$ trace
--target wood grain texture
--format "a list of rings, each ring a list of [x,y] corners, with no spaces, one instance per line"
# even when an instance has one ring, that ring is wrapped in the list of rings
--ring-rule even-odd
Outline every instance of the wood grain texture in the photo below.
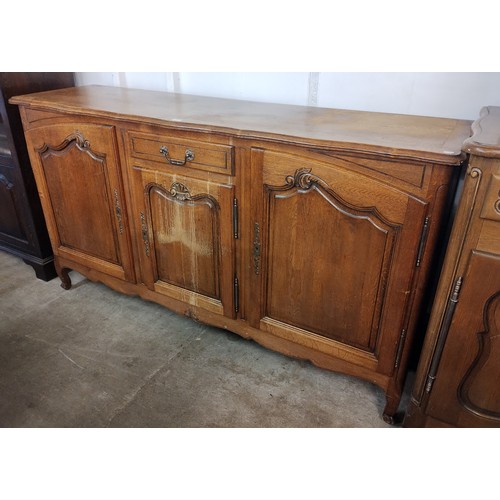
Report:
[[[433,271],[438,237],[447,214],[446,198],[464,157],[459,148],[469,132],[469,122],[243,102],[122,89],[90,87],[14,99],[21,103],[35,173],[56,251],[56,265],[64,287],[71,286],[67,270],[72,269],[125,293],[140,295],[195,319],[225,328],[286,354],[310,360],[319,366],[364,378],[379,385],[386,393],[385,419],[391,422],[398,408],[410,356],[416,338],[429,277]],[[86,240],[91,230],[80,222],[78,210],[108,213],[107,222],[94,221],[92,229],[101,233],[92,247]],[[80,132],[89,142],[89,147],[71,141]],[[168,147],[173,163],[159,153],[161,146]],[[52,145],[49,157],[39,156],[44,144]],[[183,164],[187,149],[194,149],[195,157]],[[59,232],[64,232],[66,244],[61,246]]]
[[[114,127],[79,122],[78,126],[66,124],[32,130],[29,134],[29,152],[43,207],[46,218],[54,254],[72,256],[83,263],[87,261],[100,270],[121,278],[133,280],[126,206],[116,148]]]
[[[153,162],[135,160],[132,156],[128,162],[128,175],[134,188],[132,205],[137,220],[142,219],[140,226],[136,230],[136,239],[141,240],[139,254],[143,282],[151,289],[177,298],[182,297],[187,301],[231,317],[235,315],[233,290],[234,270],[234,245],[232,227],[233,186],[185,176],[177,173],[178,167],[159,166]]]
[[[254,254],[252,285],[254,298],[248,306],[249,318],[252,326],[318,351],[347,360],[353,364],[386,375],[397,374],[400,366],[406,366],[406,356],[411,342],[405,345],[404,340],[414,336],[415,319],[410,320],[415,302],[417,275],[415,271],[417,251],[425,217],[430,204],[393,187],[388,183],[369,179],[350,169],[335,157],[318,159],[301,154],[286,154],[260,149],[251,149],[252,224],[250,230],[254,245],[259,247],[257,263]],[[396,411],[401,393],[401,385],[395,382],[388,390],[388,416]]]
[[[11,102],[35,109],[99,117],[110,117],[115,120],[131,120],[151,124],[168,125],[183,129],[217,132],[250,139],[269,139],[305,145],[366,151],[392,156],[418,157],[449,164],[456,164],[460,162],[463,140],[469,135],[470,121],[402,115],[263,103],[121,88],[98,86],[84,86],[70,89],[14,97]]]
[[[179,171],[194,168],[209,171],[218,172],[231,175],[233,170],[233,156],[232,152],[233,148],[230,146],[192,140],[183,140],[178,137],[165,136],[133,132],[128,135],[131,142],[130,147],[131,155],[139,159],[145,159],[159,162],[164,165],[169,165],[169,159],[174,162],[178,162],[184,160],[187,151],[191,151],[194,158],[182,166],[176,165]],[[161,152],[162,148],[167,148],[169,157],[167,160]]]
[[[500,334],[500,311],[498,298],[500,293],[500,256],[494,256],[473,252],[464,279],[463,287],[448,335],[436,378],[427,407],[427,414],[456,425],[464,423],[486,426],[500,426],[500,387],[498,383],[500,376],[500,350],[496,339]]]
[[[105,156],[93,151],[83,136],[69,135],[61,144],[51,145],[45,144],[38,152],[43,163],[48,192],[56,218],[60,244],[117,264],[119,260],[116,242],[114,237],[112,203],[108,190],[109,182],[106,178]]]
[[[396,236],[399,228],[385,223],[371,210],[361,210],[343,205],[335,196],[335,192],[319,179],[304,189],[295,184],[293,178],[286,186],[266,187],[269,205],[267,219],[263,227],[269,230],[267,288],[267,302],[264,314],[268,317],[338,340],[351,345],[373,351],[380,319],[380,310],[387,286],[386,282]],[[318,295],[325,298],[321,301],[317,300]],[[362,266],[355,265],[362,262],[366,264]]]
[[[217,201],[211,196],[203,193],[192,196],[183,183],[185,197],[177,197],[175,189],[179,187],[175,182],[168,191],[156,184],[147,185],[145,190],[148,201],[156,263],[157,279],[215,298],[220,298],[219,282],[220,250],[219,207]]]

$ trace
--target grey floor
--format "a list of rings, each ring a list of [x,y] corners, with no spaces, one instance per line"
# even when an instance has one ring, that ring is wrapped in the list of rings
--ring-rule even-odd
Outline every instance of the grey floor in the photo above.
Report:
[[[291,359],[227,332],[200,324],[136,297],[123,296],[72,271],[73,288],[68,291],[63,290],[58,279],[45,282],[36,279],[33,270],[19,259],[0,251],[0,427],[247,427],[278,427],[359,428],[388,427],[381,418],[384,402],[383,391],[370,383],[316,368],[308,362]],[[405,407],[407,397],[405,393],[401,407]]]

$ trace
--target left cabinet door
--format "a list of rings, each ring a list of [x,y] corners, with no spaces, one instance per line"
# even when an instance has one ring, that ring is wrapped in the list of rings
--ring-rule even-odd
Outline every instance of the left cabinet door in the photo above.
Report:
[[[125,201],[120,172],[115,131],[114,127],[105,125],[64,123],[32,129],[26,132],[30,157],[48,226],[50,236],[58,267],[71,267],[72,262],[129,282],[134,280],[130,251]]]

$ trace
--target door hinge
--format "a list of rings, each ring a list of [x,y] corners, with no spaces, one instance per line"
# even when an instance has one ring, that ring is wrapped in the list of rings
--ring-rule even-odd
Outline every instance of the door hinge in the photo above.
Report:
[[[239,310],[239,284],[238,277],[236,276],[234,277],[233,288],[234,308],[236,314]]]
[[[431,390],[436,377],[437,371],[449,329],[458,301],[463,281],[463,277],[458,277],[456,281],[453,289],[449,298],[444,317],[438,336],[435,350],[429,370],[425,390],[429,394]]]
[[[235,197],[233,200],[233,231],[234,239],[238,239],[239,231],[238,227],[239,225],[238,205],[238,201]]]
[[[426,217],[424,221],[419,244],[416,263],[416,267],[420,266],[424,251],[426,241],[429,229],[429,225],[430,219],[429,217]]]
[[[401,358],[403,350],[405,338],[406,336],[406,329],[403,329],[400,335],[400,336],[396,358],[394,368],[398,368]]]

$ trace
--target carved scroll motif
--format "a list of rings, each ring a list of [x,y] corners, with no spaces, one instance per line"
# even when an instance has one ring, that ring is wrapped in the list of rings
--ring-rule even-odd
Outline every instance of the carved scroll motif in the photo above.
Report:
[[[286,182],[288,187],[296,187],[300,189],[307,190],[311,188],[314,182],[315,183],[321,182],[320,178],[315,175],[310,173],[312,168],[301,168],[296,171],[294,175],[290,175],[286,177]]]
[[[187,186],[179,182],[174,182],[171,186],[169,190],[169,192],[172,197],[181,201],[192,200],[193,198]]]
[[[80,149],[89,149],[90,151],[90,142],[84,138],[83,134],[79,131],[76,131],[73,135],[70,136],[66,139],[69,143],[71,140],[74,140]]]
[[[327,182],[318,176],[311,173],[312,169],[304,167],[296,170],[294,174],[285,177],[286,185],[278,187],[272,186],[266,186],[270,191],[279,191],[284,192],[295,188],[300,192],[309,191],[312,187],[321,192],[326,193],[329,201],[339,211],[351,217],[370,220],[368,221],[380,230],[386,232],[387,228],[382,227],[376,220],[380,221],[385,225],[395,229],[399,230],[401,226],[392,222],[384,217],[378,210],[376,206],[370,206],[366,207],[356,206],[342,199]]]

